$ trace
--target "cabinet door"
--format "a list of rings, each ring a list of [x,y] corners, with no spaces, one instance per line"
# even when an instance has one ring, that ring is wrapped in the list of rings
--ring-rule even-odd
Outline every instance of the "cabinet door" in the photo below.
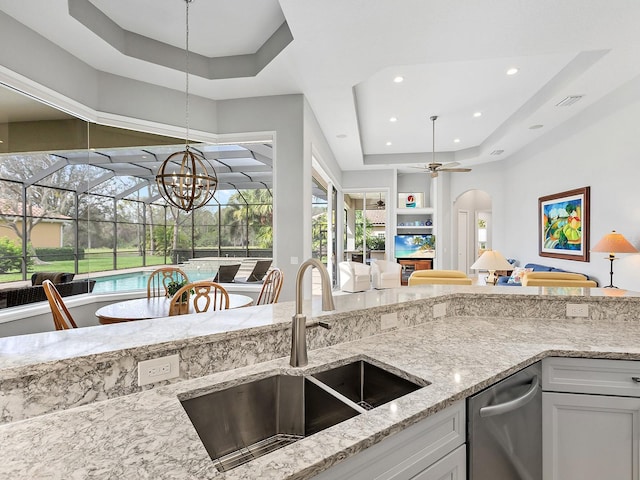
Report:
[[[313,480],[376,480],[445,479],[458,477],[446,477],[447,471],[443,471],[440,476],[418,476],[428,472],[431,467],[436,465],[461,445],[464,454],[465,418],[465,402],[459,402],[431,416],[339,463],[317,475]],[[458,480],[464,480],[462,475]]]
[[[463,445],[414,477],[410,480],[466,480],[466,450],[465,445]]]
[[[634,480],[639,479],[640,437],[640,399],[636,398],[545,392],[543,396],[543,480],[582,480],[599,479]]]

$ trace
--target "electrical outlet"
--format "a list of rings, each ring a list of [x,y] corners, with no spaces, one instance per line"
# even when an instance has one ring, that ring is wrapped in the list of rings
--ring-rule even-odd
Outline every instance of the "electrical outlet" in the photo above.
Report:
[[[566,306],[566,317],[589,317],[589,308],[588,304],[577,304],[568,303]]]
[[[441,303],[433,305],[433,318],[437,318],[442,317],[446,315],[447,308],[447,304],[445,303]]]
[[[177,353],[173,355],[142,361],[138,363],[138,385],[141,386],[169,379],[179,377],[179,357]]]
[[[398,326],[398,321],[397,312],[381,315],[381,330],[384,330],[396,327]]]

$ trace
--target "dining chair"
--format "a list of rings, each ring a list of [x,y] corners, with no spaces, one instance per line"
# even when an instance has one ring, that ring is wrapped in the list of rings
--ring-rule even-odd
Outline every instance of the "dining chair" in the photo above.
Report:
[[[189,306],[193,305],[192,313],[203,313],[209,311],[224,310],[229,308],[229,296],[226,290],[220,284],[210,281],[197,281],[186,285],[179,289],[170,300],[169,316],[179,315],[189,313]]]
[[[147,298],[167,296],[168,295],[168,291],[167,287],[170,282],[188,283],[189,281],[187,274],[181,269],[177,267],[162,267],[152,272],[147,283]]]
[[[256,305],[263,305],[277,303],[278,298],[283,285],[284,275],[280,269],[274,267],[268,274],[263,283],[259,297],[257,301]]]
[[[49,280],[43,280],[42,285],[49,303],[53,318],[54,323],[56,330],[62,330],[74,328],[77,328],[77,326],[54,284]]]

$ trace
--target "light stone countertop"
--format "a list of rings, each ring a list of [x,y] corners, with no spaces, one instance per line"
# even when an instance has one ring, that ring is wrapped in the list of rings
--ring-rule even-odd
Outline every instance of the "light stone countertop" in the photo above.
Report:
[[[18,479],[50,478],[71,479],[99,478],[104,479],[138,478],[169,479],[261,479],[310,478],[345,456],[355,453],[544,357],[552,355],[640,360],[640,320],[617,320],[467,317],[435,319],[421,325],[389,332],[309,352],[309,366],[299,369],[290,368],[286,357],[149,390],[0,426],[1,463],[0,477]],[[384,405],[222,474],[218,472],[206,452],[177,397],[193,391],[215,390],[240,383],[248,377],[256,378],[284,372],[296,374],[311,373],[329,364],[362,357],[386,365],[432,384],[394,401],[394,409]],[[420,290],[400,289],[400,293],[381,293],[385,301],[407,301],[416,296],[427,295]],[[380,295],[354,295],[339,309],[355,304],[380,304]],[[515,287],[500,289],[500,294],[535,296],[542,291]],[[477,287],[469,289],[430,289],[428,295],[478,293]],[[592,290],[589,295],[591,299],[605,298],[607,294]]]

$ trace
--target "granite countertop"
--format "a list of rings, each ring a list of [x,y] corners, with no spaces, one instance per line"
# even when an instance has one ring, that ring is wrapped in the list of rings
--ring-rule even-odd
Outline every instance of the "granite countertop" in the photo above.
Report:
[[[0,426],[1,463],[0,476],[17,479],[50,478],[76,478],[233,479],[307,479],[348,455],[353,454],[542,358],[555,355],[597,358],[640,359],[640,320],[592,319],[489,318],[470,316],[434,319],[422,325],[396,330],[309,352],[309,366],[296,369],[290,367],[286,357],[66,410]],[[248,377],[257,378],[275,373],[310,373],[328,364],[363,358],[385,365],[432,384],[392,402],[360,415],[222,474],[215,469],[177,397],[195,391],[215,390],[240,383]]]

